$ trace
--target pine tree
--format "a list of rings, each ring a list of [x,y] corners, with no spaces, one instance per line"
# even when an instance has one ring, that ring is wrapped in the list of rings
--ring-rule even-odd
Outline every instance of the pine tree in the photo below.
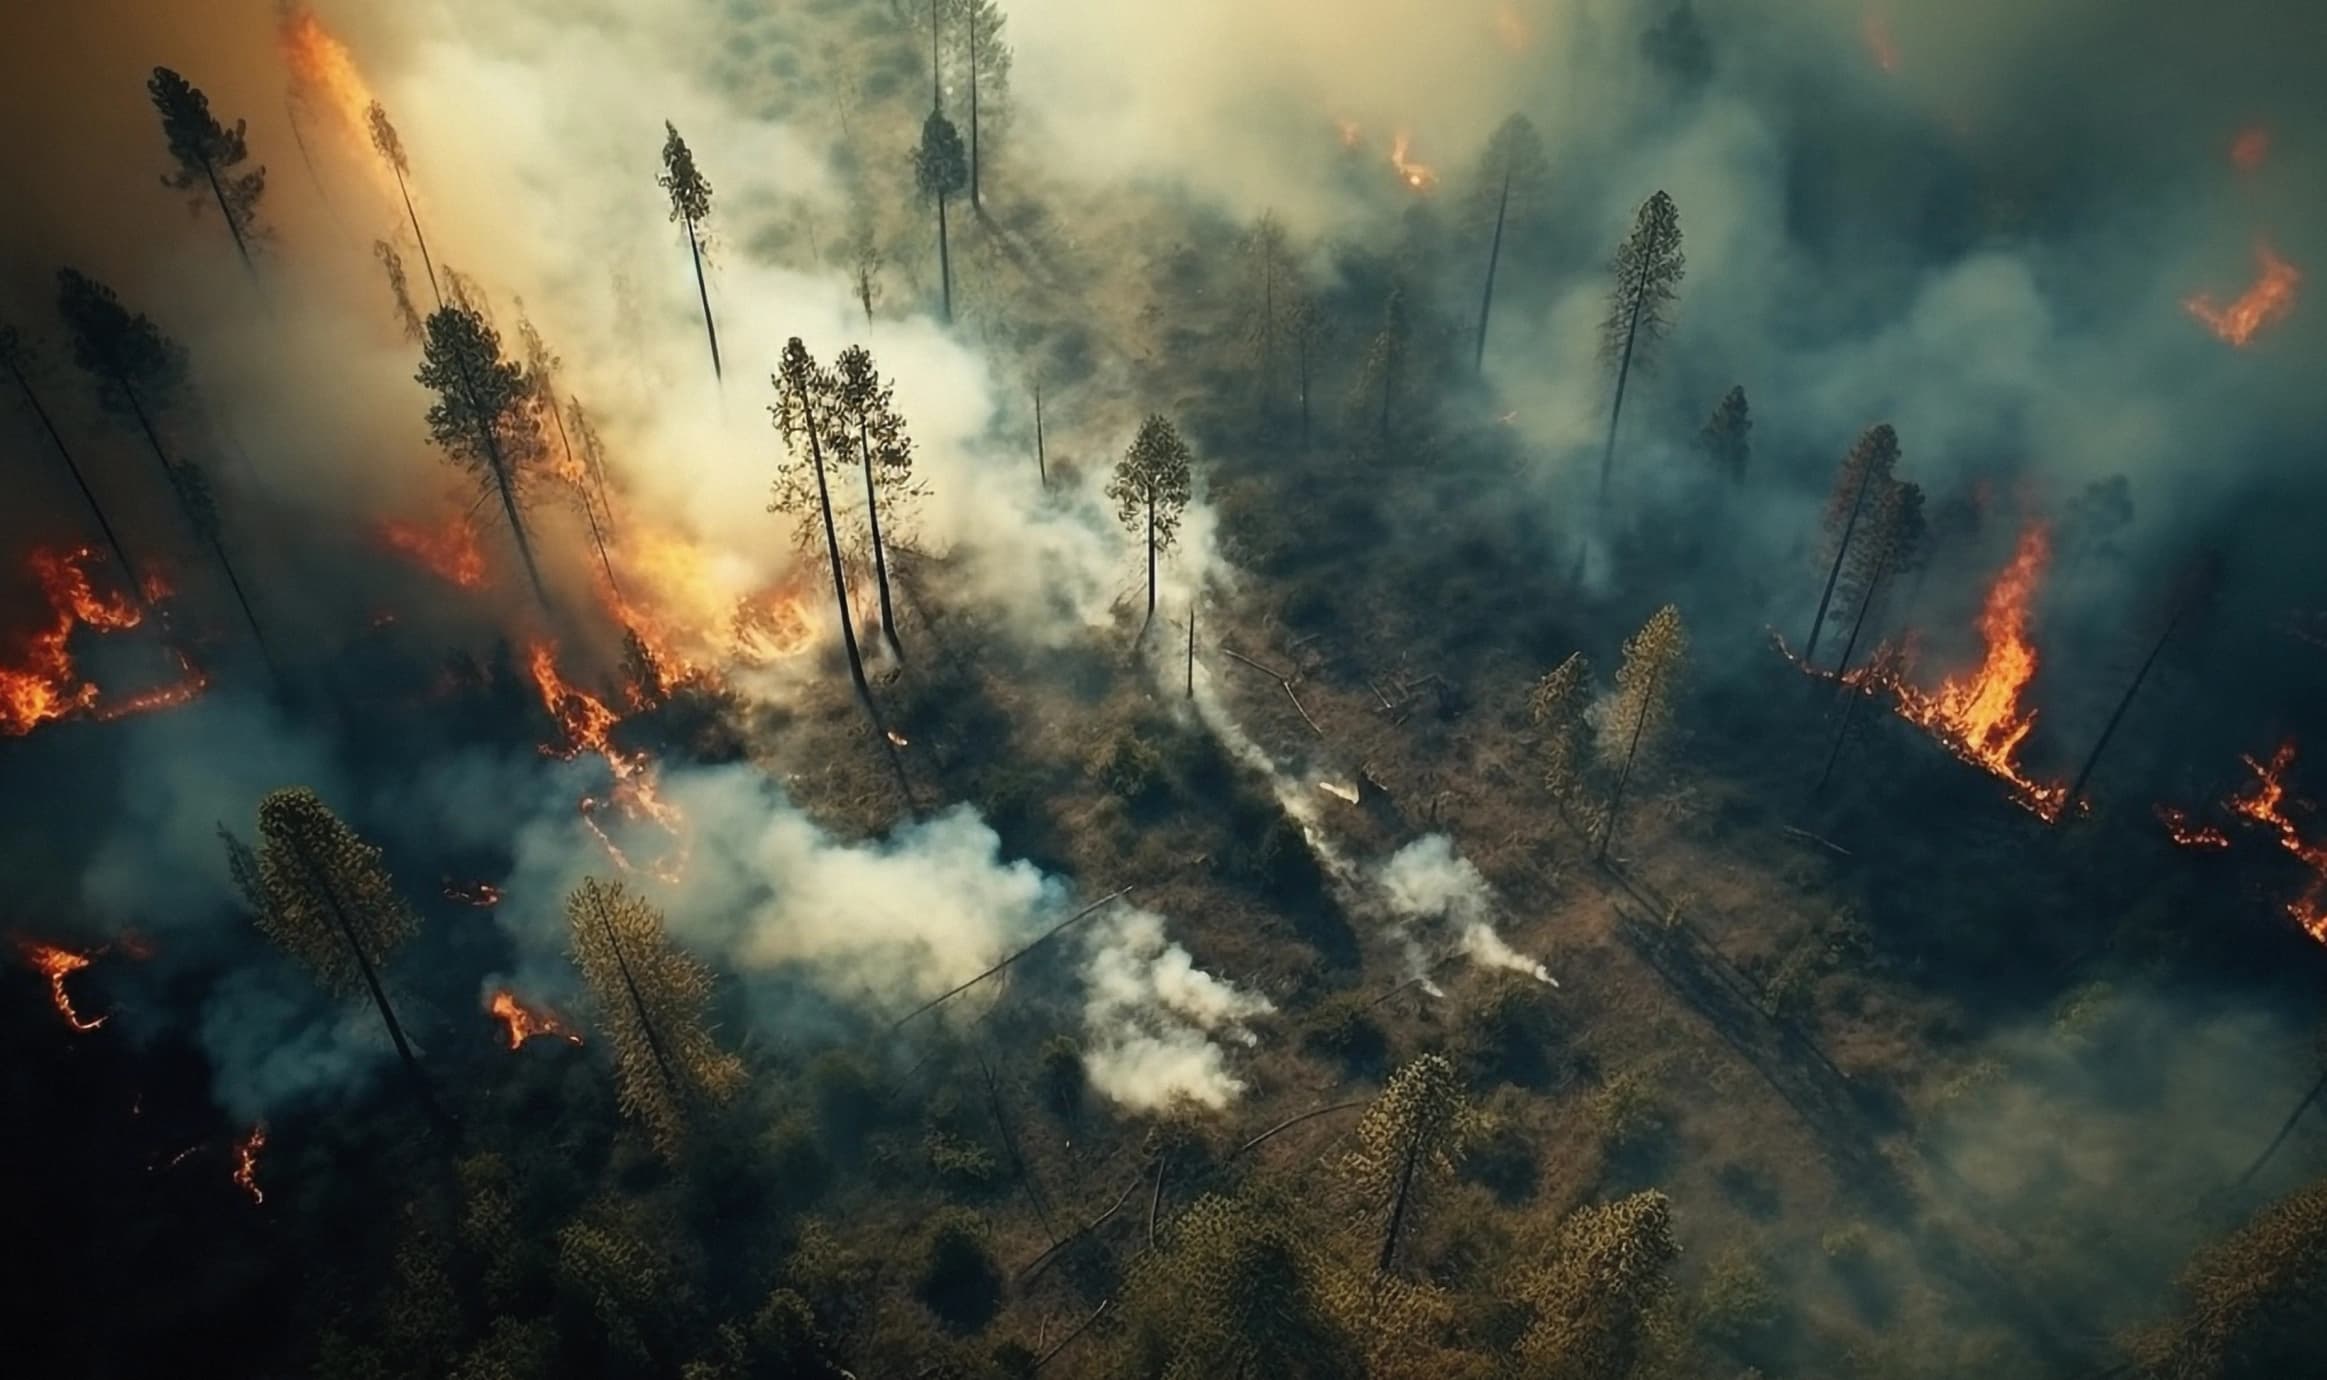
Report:
[[[853,448],[862,469],[869,534],[878,588],[883,635],[893,655],[904,660],[893,605],[882,525],[880,493],[887,492],[905,500],[915,496],[912,442],[895,407],[893,382],[883,381],[868,350],[852,345],[836,357],[832,403],[836,437],[842,457]]]
[[[1750,433],[1752,426],[1745,390],[1739,384],[1727,392],[1699,432],[1699,447],[1713,472],[1732,483],[1743,483],[1750,461]]]
[[[1524,114],[1512,114],[1491,135],[1475,177],[1467,218],[1483,231],[1491,218],[1492,232],[1474,344],[1474,371],[1483,370],[1483,358],[1502,247],[1515,210],[1523,223],[1532,219],[1549,181],[1549,166],[1540,134]]]
[[[585,878],[566,898],[572,954],[594,999],[600,1025],[609,1032],[615,1052],[619,1101],[626,1112],[644,1123],[659,1150],[674,1156],[696,1107],[726,1101],[746,1077],[739,1059],[717,1047],[705,1017],[713,982],[711,971],[668,941],[661,913],[622,885]]]
[[[1351,424],[1356,427],[1371,422],[1376,445],[1386,450],[1391,437],[1393,425],[1408,390],[1412,334],[1404,283],[1394,279],[1384,304],[1382,323],[1368,343],[1350,399]]]
[[[41,360],[13,326],[0,322],[0,367],[15,384],[22,400],[48,438],[93,517],[134,599],[147,603],[148,592],[142,578],[72,452],[53,421],[34,383],[42,373]]]
[[[618,603],[622,600],[619,584],[612,570],[605,537],[594,498],[591,467],[584,456],[577,454],[556,396],[556,375],[562,361],[544,340],[525,312],[522,299],[516,300],[519,339],[525,354],[525,380],[531,390],[528,405],[532,413],[535,446],[546,446],[542,434],[544,420],[557,437],[561,462],[553,468],[558,478],[566,484],[583,513],[611,591]]]
[[[1241,245],[1238,335],[1251,368],[1258,405],[1265,416],[1274,399],[1278,368],[1277,352],[1284,342],[1289,322],[1287,308],[1298,291],[1289,259],[1288,240],[1284,227],[1273,212],[1265,212]]]
[[[542,447],[527,412],[536,392],[521,366],[503,356],[500,337],[474,306],[456,302],[429,315],[423,361],[415,378],[438,395],[426,415],[433,442],[499,502],[536,596],[546,613],[552,607],[536,562],[521,507],[528,485],[540,466]]]
[[[423,232],[408,189],[409,159],[400,137],[381,102],[374,99],[367,108],[366,119],[369,133],[375,149],[392,173],[398,187],[438,307],[445,305]]]
[[[1893,482],[1892,473],[1900,454],[1897,433],[1887,424],[1878,424],[1864,432],[1841,462],[1822,520],[1831,557],[1829,570],[1803,655],[1803,663],[1810,666],[1862,518],[1869,512],[1870,501],[1878,503]]]
[[[1399,1247],[1431,1188],[1451,1177],[1479,1124],[1452,1066],[1443,1056],[1425,1053],[1396,1070],[1363,1115],[1356,1130],[1357,1148],[1342,1162],[1341,1171],[1364,1211],[1382,1217],[1381,1242],[1373,1264],[1376,1274],[1390,1273]]]
[[[955,0],[962,19],[956,65],[966,68],[969,124],[968,155],[968,189],[972,208],[981,208],[982,143],[991,144],[1007,110],[1012,53],[1003,36],[1007,21],[996,0]]]
[[[179,507],[196,536],[207,546],[224,577],[274,683],[287,696],[291,686],[274,655],[244,585],[226,549],[214,492],[203,468],[192,461],[172,466],[170,476]]]
[[[591,483],[597,493],[598,505],[610,537],[613,533],[615,517],[611,507],[607,475],[609,469],[606,446],[595,425],[578,398],[569,395],[565,411],[566,425],[576,442]]]
[[[671,123],[666,121],[666,141],[662,151],[663,172],[656,181],[670,195],[672,206],[670,219],[685,224],[716,379],[724,377],[703,262],[703,225],[711,210],[712,188],[696,166],[690,149]]]
[[[1686,269],[1677,207],[1661,189],[1640,207],[1634,228],[1611,262],[1612,283],[1608,315],[1602,324],[1601,357],[1616,372],[1615,389],[1601,474],[1600,499],[1605,504],[1611,479],[1620,417],[1630,374],[1653,363],[1655,350],[1670,325],[1669,309]]]
[[[1315,367],[1329,328],[1329,321],[1311,293],[1304,289],[1297,292],[1284,308],[1286,320],[1285,334],[1294,356],[1300,420],[1300,445],[1305,452],[1310,445],[1312,429],[1311,395]]]
[[[233,171],[247,160],[246,122],[239,120],[230,132],[211,114],[206,95],[170,68],[155,67],[147,88],[177,170],[162,179],[167,187],[192,192],[198,207],[205,191],[219,210],[246,268],[254,268],[250,242],[261,235],[256,210],[265,188],[265,169],[262,165],[244,174]]]
[[[1319,1251],[1318,1233],[1308,1230],[1288,1204],[1206,1194],[1174,1220],[1160,1249],[1142,1255],[1126,1281],[1117,1373],[1180,1380],[1241,1376],[1291,1380],[1334,1380],[1364,1372],[1354,1336],[1330,1304],[1335,1272]]]
[[[2327,1323],[2327,1179],[2319,1180],[2264,1208],[2238,1230],[2196,1254],[2179,1281],[2187,1303],[2180,1318],[2139,1335],[2131,1347],[2136,1373],[2148,1380],[2268,1380],[2314,1372],[2320,1328]]]
[[[1158,413],[1147,416],[1105,489],[1106,495],[1117,503],[1118,519],[1128,531],[1138,532],[1144,527],[1147,562],[1147,605],[1142,637],[1153,620],[1157,593],[1157,556],[1173,546],[1182,512],[1191,494],[1191,452],[1170,421]]]
[[[1657,1310],[1669,1292],[1668,1271],[1680,1252],[1672,1233],[1670,1202],[1660,1191],[1646,1190],[1608,1204],[1581,1209],[1565,1220],[1557,1234],[1550,1260],[1521,1290],[1533,1316],[1516,1349],[1531,1380],[1601,1380],[1629,1375],[1653,1344]]]
[[[1653,760],[1670,730],[1673,703],[1685,663],[1688,638],[1676,607],[1668,604],[1657,611],[1625,645],[1614,696],[1603,707],[1598,745],[1603,763],[1619,769],[1602,826],[1597,858],[1606,859],[1629,783],[1644,753]]]
[[[942,294],[944,320],[949,323],[953,320],[947,209],[948,198],[960,192],[968,180],[967,159],[958,129],[942,112],[934,109],[925,121],[922,136],[914,157],[916,183],[921,194],[935,202],[940,251]]]
[[[1529,718],[1540,734],[1538,751],[1547,788],[1563,802],[1571,799],[1581,784],[1586,752],[1585,735],[1590,684],[1590,666],[1581,653],[1572,653],[1533,687],[1529,699]]]
[[[1870,613],[1889,578],[1900,570],[1913,568],[1921,558],[1927,537],[1923,492],[1918,485],[1893,479],[1886,482],[1849,553],[1836,588],[1841,601],[1835,612],[1839,621],[1843,608],[1849,608],[1850,631],[1835,669],[1838,681],[1848,673]]]
[[[188,374],[185,350],[163,335],[146,315],[129,313],[110,288],[70,268],[59,269],[59,311],[72,338],[76,363],[94,380],[101,408],[109,414],[134,421],[173,492],[172,461],[156,429],[155,414],[176,399]]]
[[[337,995],[368,994],[388,1031],[416,1098],[439,1128],[451,1128],[387,995],[380,973],[391,956],[416,933],[418,917],[396,889],[378,850],[337,818],[311,789],[295,786],[270,792],[258,810],[259,843],[256,851],[221,828],[231,874],[252,910],[260,931],[312,973],[324,989]]]
[[[391,291],[393,304],[398,323],[409,343],[418,344],[425,339],[425,326],[412,301],[407,273],[401,255],[389,241],[383,239],[374,241],[374,256],[379,260]]]
[[[789,513],[800,519],[802,542],[809,541],[808,515],[812,510],[821,520],[842,636],[852,681],[862,704],[877,716],[862,660],[835,521],[830,472],[845,462],[832,400],[838,384],[830,371],[817,364],[797,336],[788,342],[777,373],[770,378],[778,399],[769,411],[786,447],[773,487],[769,511]]]

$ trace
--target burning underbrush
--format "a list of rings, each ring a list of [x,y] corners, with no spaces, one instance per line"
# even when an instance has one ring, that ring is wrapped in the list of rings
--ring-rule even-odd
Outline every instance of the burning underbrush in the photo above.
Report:
[[[45,615],[14,638],[12,647],[0,652],[0,736],[24,736],[46,722],[78,717],[110,720],[167,708],[187,702],[202,692],[208,680],[176,646],[166,648],[177,678],[161,686],[127,694],[104,691],[79,664],[86,643],[141,627],[169,591],[156,581],[145,591],[102,590],[93,571],[109,570],[95,549],[40,547],[29,552],[24,565],[45,606]]]

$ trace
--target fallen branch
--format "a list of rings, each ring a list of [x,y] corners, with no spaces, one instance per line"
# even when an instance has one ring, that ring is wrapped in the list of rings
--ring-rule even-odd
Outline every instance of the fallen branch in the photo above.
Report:
[[[1280,680],[1280,685],[1284,692],[1304,721],[1319,738],[1326,736],[1299,700],[1289,681]]]
[[[1020,1271],[1019,1278],[1021,1285],[1031,1282],[1065,1247],[1081,1237],[1098,1229],[1119,1212],[1145,1178],[1144,1171],[1128,1184],[1115,1202],[1104,1212],[1070,1233],[1042,1252]]]
[[[1226,1158],[1233,1159],[1251,1150],[1280,1132],[1308,1120],[1335,1112],[1367,1105],[1370,1099],[1357,1099],[1310,1110],[1288,1118],[1265,1130],[1240,1146]]]
[[[1024,947],[1007,956],[994,965],[916,1008],[892,1024],[891,1033],[923,1014],[989,977],[993,976],[1049,941],[1069,927],[1129,892],[1133,888],[1125,886],[1092,903],[1060,923]]]
[[[1847,857],[1854,856],[1850,850],[1821,836],[1794,826],[1780,826],[1783,833],[1823,846],[1839,855]]]
[[[1035,1360],[1034,1369],[1038,1370],[1062,1351],[1075,1340],[1111,1306],[1113,1298],[1104,1301],[1087,1317],[1053,1347]]]
[[[1288,679],[1287,675],[1223,644],[1220,649],[1230,657],[1257,670],[1284,684]]]

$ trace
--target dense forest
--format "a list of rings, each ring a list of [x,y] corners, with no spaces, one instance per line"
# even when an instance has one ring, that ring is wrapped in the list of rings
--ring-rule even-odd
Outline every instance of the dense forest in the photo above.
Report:
[[[582,1377],[2029,1377],[2259,1380],[2327,1370],[2327,823],[2314,759],[2327,673],[2318,316],[2304,266],[2327,261],[2315,39],[2296,3],[1915,7],[1839,0],[1117,8],[1028,0],[833,0],[440,7],[102,2],[0,20],[18,189],[0,272],[0,864],[7,1230],[32,1267],[7,1304],[16,1368],[31,1376]]]

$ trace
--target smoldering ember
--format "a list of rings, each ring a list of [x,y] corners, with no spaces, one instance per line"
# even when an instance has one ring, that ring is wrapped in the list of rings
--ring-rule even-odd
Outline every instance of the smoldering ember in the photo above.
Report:
[[[2323,31],[2300,0],[1350,0],[1130,5],[1041,0],[82,1],[0,17],[7,212],[0,220],[0,1047],[8,1372],[31,1377],[930,1377],[2219,1380],[2327,1373],[2327,467]]]

